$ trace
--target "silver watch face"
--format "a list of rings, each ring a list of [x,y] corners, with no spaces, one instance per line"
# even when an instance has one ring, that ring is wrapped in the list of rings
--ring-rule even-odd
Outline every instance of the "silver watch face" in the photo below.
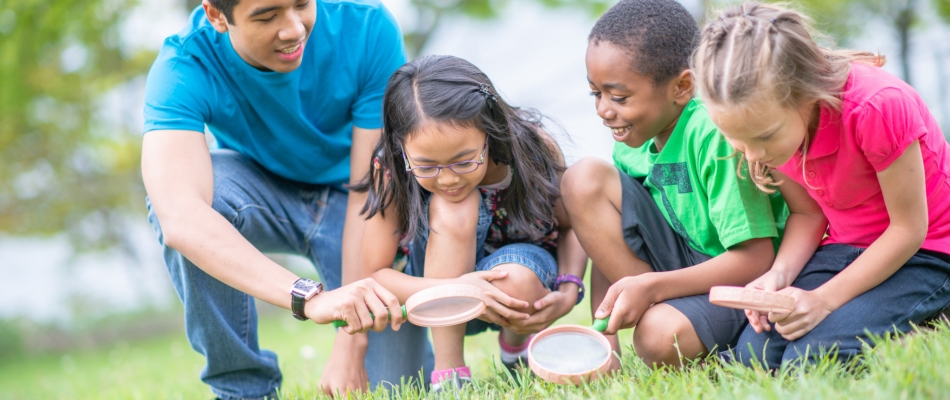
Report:
[[[308,299],[322,291],[323,286],[322,283],[307,279],[303,278],[295,282],[292,288],[291,293],[295,293]]]

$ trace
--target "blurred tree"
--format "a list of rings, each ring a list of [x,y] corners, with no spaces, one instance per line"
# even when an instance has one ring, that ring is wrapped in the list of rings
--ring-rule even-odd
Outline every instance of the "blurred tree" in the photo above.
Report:
[[[899,52],[898,56],[902,72],[902,79],[909,84],[913,84],[909,60],[912,49],[911,35],[913,29],[921,24],[921,12],[930,7],[936,14],[943,23],[950,23],[950,0],[928,0],[916,0],[856,0],[857,5],[872,17],[878,17],[890,24],[899,43]]]
[[[856,37],[863,33],[868,20],[878,18],[891,27],[898,42],[899,49],[896,58],[901,66],[902,80],[912,84],[912,78],[909,59],[912,51],[912,32],[921,22],[921,11],[934,11],[942,22],[950,24],[950,0],[798,0],[793,3],[815,20],[817,30],[842,43],[847,43],[849,38]],[[706,16],[724,5],[738,4],[739,1],[726,1],[702,0],[703,7],[707,9]]]
[[[16,235],[52,235],[66,231],[77,249],[93,249],[123,243],[124,216],[131,210],[143,213],[143,191],[138,167],[140,138],[115,121],[125,119],[103,105],[103,95],[146,71],[155,54],[128,54],[122,47],[119,32],[121,17],[135,5],[135,0],[0,0],[0,232]]]

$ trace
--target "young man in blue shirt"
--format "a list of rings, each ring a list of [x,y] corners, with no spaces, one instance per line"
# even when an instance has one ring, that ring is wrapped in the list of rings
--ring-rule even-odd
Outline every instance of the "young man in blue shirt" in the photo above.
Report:
[[[148,194],[149,218],[163,246],[166,265],[185,310],[186,332],[193,348],[207,358],[201,378],[220,398],[255,398],[274,396],[282,380],[275,353],[258,349],[255,298],[293,310],[296,317],[324,323],[343,318],[349,323],[348,334],[384,329],[388,322],[386,308],[391,309],[393,329],[403,323],[395,297],[370,279],[357,281],[358,248],[364,222],[358,215],[366,196],[346,192],[342,185],[362,179],[370,164],[371,149],[379,137],[381,101],[389,75],[406,61],[397,22],[377,0],[207,0],[192,13],[187,28],[167,39],[146,79],[142,172]],[[367,339],[366,335],[338,335],[321,383],[325,391],[365,389],[367,382],[399,382],[400,377],[415,377],[424,363],[430,371],[432,361],[424,331],[407,323],[398,334],[390,330]],[[292,253],[308,257],[316,264],[327,290],[321,294],[316,282],[304,280],[265,257],[262,252]],[[217,139],[218,149],[209,151],[204,134],[206,127]]]

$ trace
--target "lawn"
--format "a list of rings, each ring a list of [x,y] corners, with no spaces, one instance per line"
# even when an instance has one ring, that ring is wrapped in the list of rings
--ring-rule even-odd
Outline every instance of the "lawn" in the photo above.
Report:
[[[868,354],[860,367],[849,369],[830,360],[802,370],[773,377],[762,371],[721,364],[713,358],[678,371],[649,369],[628,351],[624,356],[624,368],[620,375],[603,379],[585,387],[568,387],[548,384],[531,377],[516,383],[499,370],[497,340],[494,333],[483,334],[467,340],[467,358],[477,378],[475,383],[458,393],[446,393],[440,397],[450,399],[619,398],[723,398],[788,399],[859,398],[863,399],[950,398],[950,325],[941,322],[934,329],[906,337],[899,341],[886,341]],[[214,396],[197,378],[204,361],[188,345],[182,331],[135,341],[121,342],[102,348],[8,358],[0,361],[0,399],[163,399],[209,399]],[[286,311],[262,315],[260,335],[262,347],[276,351],[285,374],[283,397],[289,399],[323,398],[316,388],[334,333],[330,327],[297,322]],[[559,323],[584,323],[588,307],[585,302]],[[427,395],[411,387],[394,394],[396,398],[423,398]],[[387,399],[388,395],[380,391],[355,398]],[[622,335],[629,346],[630,331]]]

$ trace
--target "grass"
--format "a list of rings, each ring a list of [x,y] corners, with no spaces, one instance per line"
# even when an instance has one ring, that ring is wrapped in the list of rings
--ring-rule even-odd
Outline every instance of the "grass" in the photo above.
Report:
[[[898,341],[885,341],[865,355],[859,368],[851,368],[827,359],[802,371],[787,372],[774,377],[761,370],[721,364],[712,358],[680,370],[649,369],[628,350],[623,357],[624,368],[620,374],[578,388],[549,384],[532,377],[514,381],[499,366],[495,333],[484,334],[467,339],[467,358],[477,378],[474,384],[456,393],[445,393],[441,397],[425,393],[411,387],[399,388],[393,397],[403,399],[430,398],[460,399],[617,398],[721,398],[790,399],[859,398],[863,399],[950,398],[950,324],[941,321],[934,329],[907,336]],[[208,399],[214,397],[198,378],[204,360],[190,348],[182,331],[134,341],[120,342],[94,349],[6,357],[0,361],[0,399],[161,399]],[[317,386],[334,334],[332,328],[297,322],[285,312],[263,314],[260,326],[261,347],[277,351],[284,374],[283,399],[323,398]],[[589,308],[583,303],[559,323],[583,323]],[[388,399],[389,395],[381,391],[352,397],[368,399]],[[629,346],[630,331],[623,334]]]

